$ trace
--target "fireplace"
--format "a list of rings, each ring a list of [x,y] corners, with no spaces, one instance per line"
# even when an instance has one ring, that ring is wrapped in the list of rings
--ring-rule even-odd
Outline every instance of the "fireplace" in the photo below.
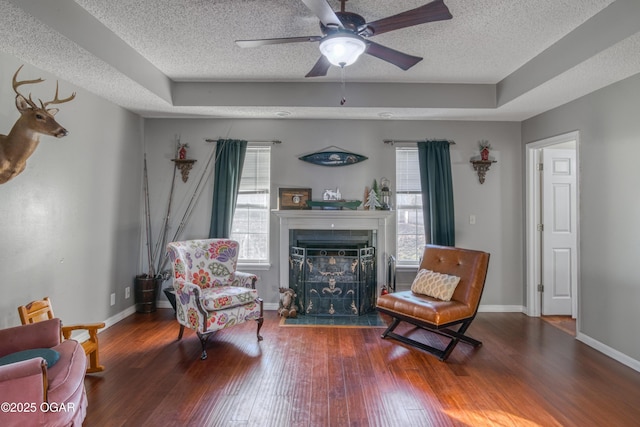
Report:
[[[375,299],[380,293],[386,276],[387,240],[387,227],[389,218],[393,215],[393,211],[324,210],[275,210],[271,212],[279,218],[279,267],[280,287],[297,287],[296,292],[302,300],[302,313],[306,313],[310,301],[313,307],[308,314],[323,315],[331,315],[331,303],[335,314],[339,312],[343,315],[360,315],[375,307]],[[301,289],[298,281],[300,277],[292,276],[291,264],[296,263],[297,267],[308,265],[307,260],[317,268],[322,268],[325,273],[335,273],[316,276],[317,282],[312,287]],[[348,276],[351,266],[356,261],[360,267],[359,275]],[[348,278],[343,283],[339,281],[343,278]],[[322,314],[315,310],[324,310]],[[352,302],[357,310],[353,310]]]
[[[295,304],[299,313],[321,316],[358,316],[372,311],[375,306],[376,281],[375,232],[371,230],[291,230],[289,261],[289,285],[296,293]]]

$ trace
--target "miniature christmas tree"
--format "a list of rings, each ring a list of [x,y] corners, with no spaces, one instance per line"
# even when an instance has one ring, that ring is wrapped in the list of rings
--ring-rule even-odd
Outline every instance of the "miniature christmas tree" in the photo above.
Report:
[[[369,192],[369,194],[366,202],[364,206],[370,210],[375,210],[381,207],[381,205],[378,199],[375,189],[372,188]]]
[[[378,200],[380,200],[380,196],[378,184],[376,179],[374,179],[373,182],[372,186],[372,190],[375,191],[376,195]]]

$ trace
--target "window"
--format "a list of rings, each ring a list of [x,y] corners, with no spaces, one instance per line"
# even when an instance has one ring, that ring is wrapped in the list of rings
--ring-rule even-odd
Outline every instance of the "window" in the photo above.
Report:
[[[270,176],[270,147],[249,146],[245,156],[237,202],[232,225],[231,238],[240,242],[239,263],[269,263]]]
[[[423,215],[418,152],[418,148],[397,147],[396,152],[396,217],[397,221],[396,228],[396,260],[399,265],[417,265],[423,252],[425,243],[425,233]]]

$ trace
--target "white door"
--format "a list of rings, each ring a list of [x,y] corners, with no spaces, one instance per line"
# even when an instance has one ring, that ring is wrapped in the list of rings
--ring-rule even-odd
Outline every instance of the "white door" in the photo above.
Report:
[[[542,222],[543,226],[542,239],[542,283],[543,287],[542,310],[542,315],[576,315],[574,308],[575,291],[577,287],[577,205],[576,186],[577,182],[576,159],[576,151],[572,149],[564,149],[544,148],[542,152],[543,163],[542,204]]]

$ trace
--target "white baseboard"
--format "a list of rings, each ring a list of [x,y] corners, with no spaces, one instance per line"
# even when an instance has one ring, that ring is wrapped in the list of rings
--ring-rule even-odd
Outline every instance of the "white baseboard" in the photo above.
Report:
[[[627,366],[636,371],[640,372],[640,361],[634,359],[582,333],[577,333],[576,339],[595,349],[617,361]]]
[[[106,329],[122,320],[127,317],[135,313],[135,305],[133,305],[119,313],[113,316],[104,321],[106,327],[102,330]]]
[[[135,306],[131,306],[126,309],[115,315],[110,317],[104,321],[105,327],[97,331],[100,333],[127,317],[135,313]],[[80,342],[85,341],[89,339],[89,333],[86,331],[81,331],[83,332],[72,333],[72,338]]]
[[[263,306],[264,310],[271,310],[273,311],[278,310],[279,306],[279,303],[264,303]]]
[[[478,312],[512,312],[525,313],[525,307],[516,305],[483,305],[481,304],[478,309]]]
[[[157,308],[173,308],[168,300],[162,300],[164,301],[159,301],[157,304]]]

